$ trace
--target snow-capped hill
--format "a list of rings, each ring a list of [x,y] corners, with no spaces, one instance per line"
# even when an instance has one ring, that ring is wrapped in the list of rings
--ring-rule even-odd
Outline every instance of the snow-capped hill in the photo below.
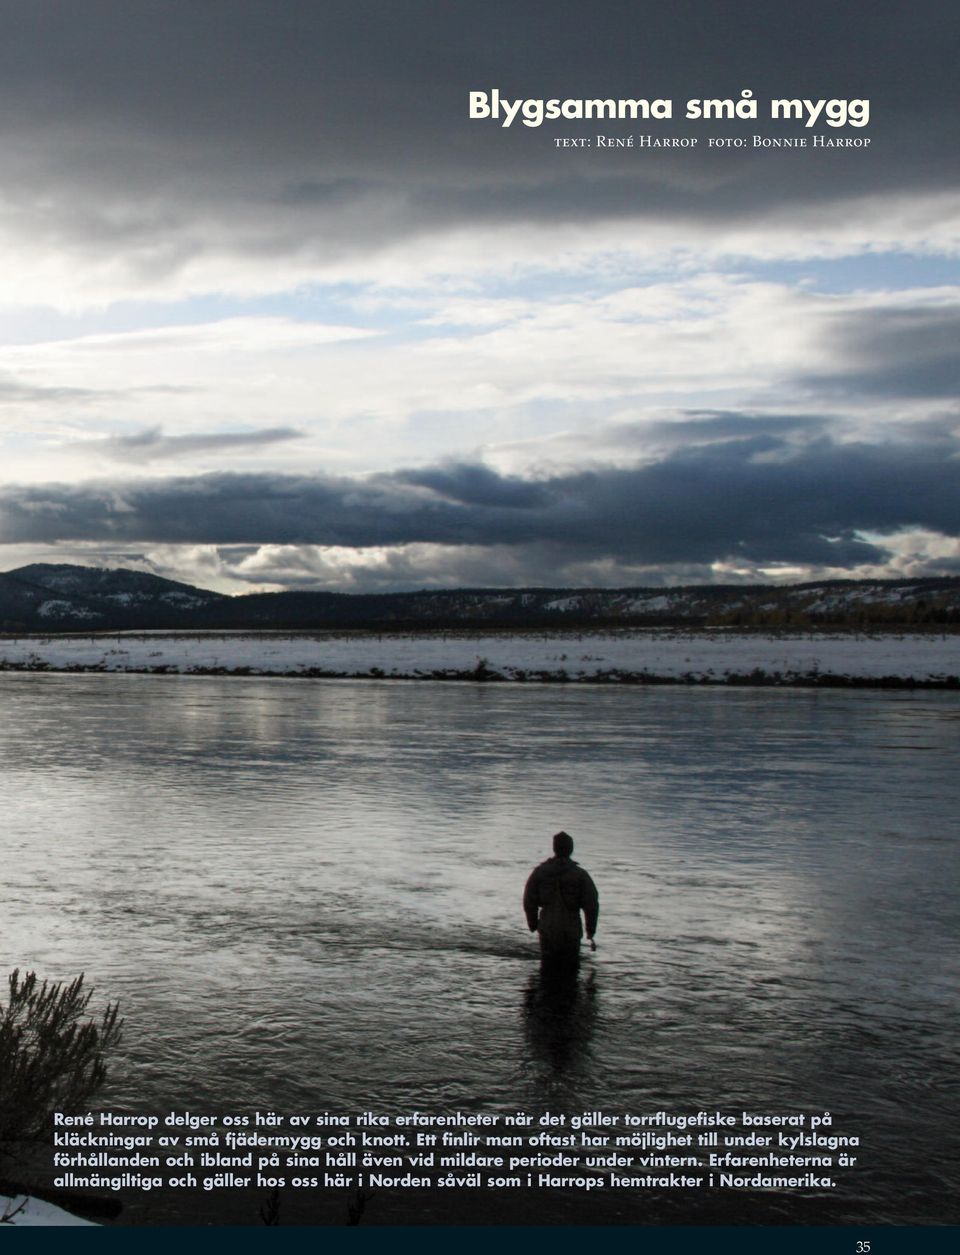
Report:
[[[226,600],[222,595],[150,574],[126,569],[103,569],[64,564],[31,564],[0,576],[0,623],[5,631],[38,629],[58,631],[193,626],[193,615]]]
[[[139,629],[258,630],[345,630],[498,629],[510,631],[622,627],[769,628],[935,628],[960,626],[960,577],[895,581],[825,581],[800,585],[703,585],[668,588],[575,589],[568,588],[462,589],[370,594],[294,591],[230,597],[143,572],[36,563],[0,576],[0,629],[9,633]]]

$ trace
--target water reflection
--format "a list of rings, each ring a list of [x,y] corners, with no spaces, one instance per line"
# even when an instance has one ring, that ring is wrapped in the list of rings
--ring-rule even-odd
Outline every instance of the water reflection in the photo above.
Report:
[[[587,1073],[592,1063],[592,1043],[597,1019],[598,993],[595,967],[579,962],[560,962],[542,959],[538,968],[528,981],[523,1000],[524,1036],[529,1055],[538,1071],[545,1105],[555,1104],[566,1091],[574,1101],[578,1079]]]

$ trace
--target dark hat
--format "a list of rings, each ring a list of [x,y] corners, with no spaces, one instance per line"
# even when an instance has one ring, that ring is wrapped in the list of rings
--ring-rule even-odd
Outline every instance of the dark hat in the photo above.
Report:
[[[564,831],[560,831],[553,836],[553,849],[555,854],[559,856],[568,856],[573,853],[574,845],[572,837]]]

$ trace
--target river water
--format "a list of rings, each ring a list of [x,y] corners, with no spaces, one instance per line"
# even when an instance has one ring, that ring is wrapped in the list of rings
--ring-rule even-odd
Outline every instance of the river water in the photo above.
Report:
[[[137,1112],[554,1112],[831,1112],[832,1131],[860,1136],[859,1160],[830,1191],[565,1190],[514,1193],[380,1191],[364,1223],[503,1221],[610,1223],[957,1223],[958,850],[960,701],[954,694],[534,686],[89,675],[1,676],[3,940],[7,964],[62,979],[83,970],[99,996],[120,999],[127,1026],[98,1106]],[[565,987],[545,983],[519,907],[523,880],[562,826],[601,890],[599,948]],[[127,1197],[127,1223],[259,1222],[250,1197],[166,1192]],[[343,1223],[344,1196],[327,1190],[284,1199],[284,1223]]]

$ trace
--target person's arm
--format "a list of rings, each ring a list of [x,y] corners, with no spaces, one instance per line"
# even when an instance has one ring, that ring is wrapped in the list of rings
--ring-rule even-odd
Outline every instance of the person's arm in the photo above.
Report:
[[[535,870],[527,880],[523,897],[523,907],[530,932],[537,930],[539,909],[539,894],[537,877]]]
[[[599,899],[596,887],[591,877],[584,870],[581,885],[581,908],[584,912],[587,938],[592,939],[597,929],[599,912]]]

